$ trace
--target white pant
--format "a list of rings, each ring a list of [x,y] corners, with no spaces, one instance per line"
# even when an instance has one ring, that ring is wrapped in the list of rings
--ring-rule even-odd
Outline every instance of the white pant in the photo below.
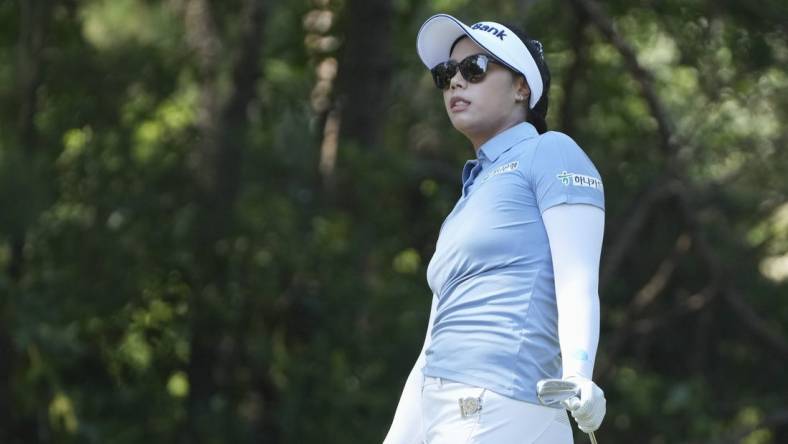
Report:
[[[422,393],[422,414],[425,440],[425,444],[573,444],[572,430],[566,411],[533,404],[509,398],[488,390],[440,378],[425,377]],[[471,398],[470,404],[466,404],[466,418],[461,414],[460,399]],[[481,408],[473,408],[477,401]]]

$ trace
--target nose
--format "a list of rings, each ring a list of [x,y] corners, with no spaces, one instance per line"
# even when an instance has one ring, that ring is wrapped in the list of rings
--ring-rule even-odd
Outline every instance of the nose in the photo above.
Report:
[[[450,89],[454,89],[457,87],[463,87],[463,89],[466,85],[466,81],[458,69],[454,76],[452,78],[450,82]]]

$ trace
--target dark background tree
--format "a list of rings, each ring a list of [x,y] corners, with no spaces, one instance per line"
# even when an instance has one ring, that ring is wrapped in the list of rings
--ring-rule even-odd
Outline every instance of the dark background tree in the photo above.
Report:
[[[424,276],[441,222],[457,198],[459,171],[473,151],[447,120],[440,97],[414,50],[419,25],[434,12],[449,12],[469,22],[488,18],[517,23],[544,43],[554,79],[549,120],[552,129],[568,132],[592,157],[606,181],[607,223],[601,275],[602,335],[595,377],[607,392],[608,416],[597,436],[606,443],[788,443],[788,383],[783,376],[788,358],[788,155],[784,149],[788,140],[788,5],[783,1],[624,1],[300,0],[287,2],[180,0],[15,0],[0,3],[0,345],[0,443],[98,443],[181,442],[226,443],[381,442],[388,427],[404,380],[423,341],[430,295]]]

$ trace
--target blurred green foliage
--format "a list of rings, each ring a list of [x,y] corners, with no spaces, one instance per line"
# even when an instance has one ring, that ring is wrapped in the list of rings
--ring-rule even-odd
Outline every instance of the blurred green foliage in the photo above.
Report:
[[[577,1],[374,0],[261,2],[264,12],[257,23],[246,14],[255,1],[150,0],[0,1],[0,267],[0,443],[280,442],[369,443],[383,440],[403,383],[422,344],[431,296],[424,277],[441,223],[457,198],[462,163],[473,155],[469,143],[449,125],[439,96],[414,50],[419,25],[433,12],[450,12],[469,22],[487,18],[517,23],[544,42],[553,75],[550,127],[569,132],[592,157],[605,179],[608,211],[603,269],[613,270],[602,282],[603,325],[596,377],[608,396],[608,416],[598,436],[605,443],[788,443],[788,384],[783,377],[788,356],[788,209],[788,132],[788,9],[784,1],[607,1],[599,5],[653,79],[652,88],[668,114],[679,151],[666,155],[658,137],[659,124],[626,60]],[[367,18],[385,60],[353,48],[351,16]],[[232,114],[228,103],[250,72],[254,88],[237,98],[242,113]],[[369,107],[370,120],[361,124],[343,119],[349,107]],[[372,82],[376,97],[353,98],[352,88]],[[248,41],[263,45],[245,63],[241,56]],[[247,40],[249,21],[262,30],[261,39]],[[631,241],[625,240],[626,228],[645,214]],[[362,70],[373,62],[388,75],[384,78]],[[374,139],[354,130],[374,123]],[[331,139],[332,109],[341,132]],[[668,189],[651,200],[649,189]]]

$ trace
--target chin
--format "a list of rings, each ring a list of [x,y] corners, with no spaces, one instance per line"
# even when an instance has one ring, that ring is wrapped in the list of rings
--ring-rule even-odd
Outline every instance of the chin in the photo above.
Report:
[[[455,129],[464,134],[468,135],[468,134],[476,132],[475,130],[479,127],[480,122],[468,115],[461,113],[450,119]]]

